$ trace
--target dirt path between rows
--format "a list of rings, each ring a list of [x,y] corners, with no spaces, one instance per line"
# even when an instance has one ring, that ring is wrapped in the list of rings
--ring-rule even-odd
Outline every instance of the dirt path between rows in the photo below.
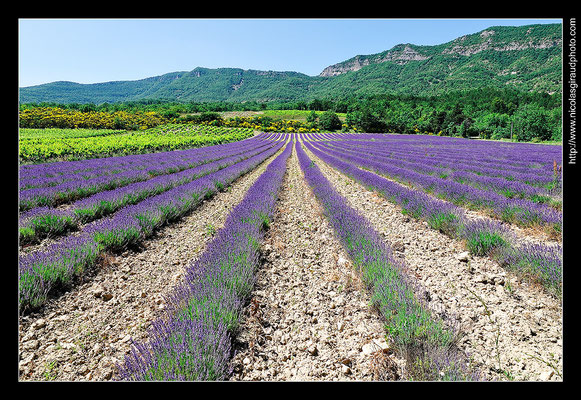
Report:
[[[257,273],[257,283],[236,339],[232,380],[299,381],[396,380],[402,378],[406,364],[388,349],[382,319],[371,307],[368,295],[304,179],[294,149],[280,193],[277,214],[263,243],[264,263]],[[144,243],[143,249],[111,257],[84,283],[48,303],[42,311],[22,317],[19,322],[19,372],[21,381],[108,381],[116,378],[116,366],[130,349],[131,340],[145,340],[148,327],[164,307],[164,297],[179,281],[187,264],[199,256],[216,230],[221,228],[230,210],[237,204],[275,155],[253,171],[233,183],[228,191],[219,193],[182,220],[164,228]],[[485,257],[461,256],[466,250],[461,243],[429,228],[427,224],[402,215],[399,208],[333,169],[307,151],[325,175],[352,206],[365,216],[415,272],[418,279],[430,294],[430,305],[436,314],[459,323],[465,334],[460,344],[487,379],[560,380],[563,371],[562,308],[559,301],[521,280]]]
[[[50,300],[42,311],[25,316],[19,320],[19,372],[21,381],[108,381],[116,378],[116,364],[122,362],[125,354],[130,350],[131,339],[138,341],[146,340],[148,327],[164,307],[164,297],[179,281],[187,265],[201,254],[215,231],[222,227],[230,210],[242,200],[246,192],[280,151],[254,170],[235,181],[226,191],[218,193],[180,221],[162,228],[152,237],[145,241],[141,251],[128,251],[120,255],[108,257],[101,267],[83,283],[58,298]]]
[[[430,306],[438,316],[453,316],[465,334],[459,345],[471,356],[475,366],[485,374],[486,379],[507,380],[561,380],[563,368],[562,308],[560,301],[544,292],[541,288],[531,286],[486,257],[462,254],[466,251],[462,243],[430,228],[427,223],[402,215],[400,207],[393,204],[327,165],[311,153],[307,151],[325,175],[354,208],[361,212],[386,239],[396,251],[415,272],[418,279],[430,294]]]
[[[257,280],[253,297],[243,319],[235,348],[238,352],[233,360],[234,372],[231,380],[302,381],[394,380],[399,378],[403,362],[395,359],[385,340],[385,332],[381,318],[369,305],[370,301],[356,273],[326,220],[318,203],[304,179],[294,149],[279,196],[277,213],[263,244],[264,262],[257,274]]]

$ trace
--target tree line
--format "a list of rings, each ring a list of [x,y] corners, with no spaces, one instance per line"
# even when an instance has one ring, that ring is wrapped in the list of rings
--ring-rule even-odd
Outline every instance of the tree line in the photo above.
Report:
[[[561,128],[561,93],[553,94],[524,92],[513,89],[479,88],[471,90],[452,91],[438,95],[420,96],[393,93],[360,97],[354,96],[330,99],[317,99],[285,102],[275,101],[266,102],[251,101],[242,103],[226,102],[177,102],[158,100],[146,100],[109,104],[66,104],[57,106],[82,111],[102,111],[155,112],[167,119],[195,119],[191,114],[204,113],[206,119],[213,113],[229,111],[294,110],[306,110],[326,112],[322,122],[325,130],[355,129],[362,132],[415,134],[502,139],[511,138],[518,141],[560,141],[562,137]],[[20,108],[57,105],[49,103],[23,104]],[[346,113],[345,122],[339,123],[335,113]]]

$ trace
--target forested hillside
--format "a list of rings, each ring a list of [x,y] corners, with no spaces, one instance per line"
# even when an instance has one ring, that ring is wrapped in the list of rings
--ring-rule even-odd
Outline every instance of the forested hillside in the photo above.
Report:
[[[400,44],[385,52],[366,56],[357,56],[344,62],[327,67],[319,76],[310,76],[296,72],[261,71],[236,68],[211,69],[198,67],[188,72],[175,72],[136,81],[122,81],[91,84],[81,84],[70,82],[55,82],[36,86],[20,88],[20,102],[92,103],[97,104],[144,100],[165,100],[183,102],[234,102],[311,101],[317,98],[338,99],[350,95],[363,96],[389,93],[421,95],[434,95],[449,91],[479,88],[512,88],[526,92],[560,93],[561,89],[562,39],[561,24],[548,24],[517,27],[492,27],[471,35],[467,35],[437,46],[419,46],[411,44]]]

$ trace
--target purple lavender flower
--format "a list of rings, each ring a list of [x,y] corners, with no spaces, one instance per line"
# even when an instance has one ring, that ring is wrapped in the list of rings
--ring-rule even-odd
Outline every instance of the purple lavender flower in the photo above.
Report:
[[[27,285],[21,285],[21,291],[28,291],[29,286],[47,287],[42,280],[66,281],[76,273],[82,273],[83,268],[95,262],[96,255],[103,250],[118,251],[141,241],[162,225],[178,218],[198,206],[202,199],[211,195],[218,190],[217,183],[227,186],[237,178],[251,170],[278,151],[285,143],[279,142],[274,147],[239,162],[156,196],[150,197],[140,203],[126,207],[109,217],[84,226],[79,232],[79,237],[95,251],[84,252],[85,244],[80,244],[67,237],[53,245],[49,251],[41,251],[20,257],[21,279]],[[21,304],[23,308],[41,304],[44,300],[44,296],[31,300],[31,296],[25,295]],[[42,270],[42,273],[36,273],[37,270]],[[34,264],[35,268],[27,267]]]
[[[466,245],[470,252],[477,255],[490,255],[501,248],[509,245],[513,238],[508,229],[500,223],[489,219],[480,218],[475,220],[467,221],[464,225],[462,231],[458,234],[466,241]]]
[[[19,234],[21,244],[31,243],[42,237],[57,235],[76,228],[76,222],[74,216],[70,210],[62,210],[45,207],[37,207],[21,214],[19,221]]]
[[[136,343],[132,352],[120,367],[121,380],[224,380],[230,372],[227,362],[231,356],[230,337],[236,330],[242,308],[251,292],[255,278],[254,273],[259,261],[259,244],[264,233],[265,221],[269,221],[274,214],[276,201],[286,167],[286,162],[292,150],[292,146],[288,145],[285,149],[266,169],[248,191],[244,198],[230,213],[223,228],[219,230],[202,255],[188,266],[184,281],[167,296],[166,315],[155,322],[148,343],[140,344]]]
[[[504,221],[517,223],[524,226],[541,225],[546,225],[557,234],[561,233],[562,219],[562,214],[548,205],[525,199],[511,199],[493,190],[488,190],[416,171],[412,168],[420,164],[416,162],[409,163],[412,167],[404,169],[401,165],[407,163],[400,160],[396,162],[376,158],[351,151],[337,151],[326,145],[318,143],[311,145],[319,150],[360,167],[370,169],[381,175],[387,176],[453,203],[457,205],[475,208],[483,208],[491,210],[496,217]]]
[[[503,266],[508,269],[517,271],[522,275],[540,283],[550,291],[558,296],[562,293],[562,279],[563,273],[562,260],[563,256],[562,247],[557,244],[525,243],[517,246],[507,246],[503,248],[495,254],[495,259]]]
[[[446,326],[439,320],[434,319],[423,302],[415,294],[423,292],[418,282],[413,280],[404,263],[394,258],[390,248],[373,228],[368,221],[349,206],[344,198],[338,194],[297,142],[296,147],[300,165],[305,177],[315,196],[323,206],[325,216],[328,218],[336,234],[353,261],[356,268],[361,271],[363,279],[371,293],[372,302],[386,319],[386,328],[400,351],[408,356],[411,362],[429,366],[428,371],[411,370],[416,379],[442,379],[439,371],[446,370],[445,379],[472,379],[478,376],[469,371],[465,362],[454,362],[466,358],[458,351],[453,349],[455,333],[452,327]],[[444,351],[449,352],[446,365],[441,365],[442,357],[430,358]],[[350,166],[333,158],[333,164],[340,164],[346,171],[350,170]],[[439,352],[416,351],[427,348],[442,349]],[[415,204],[411,209],[416,210],[421,207]]]
[[[193,381],[224,380],[231,372],[229,361],[231,354],[231,340],[226,329],[223,324],[214,324],[211,317],[205,313],[199,313],[195,319],[171,317],[167,320],[159,319],[154,322],[149,333],[152,338],[149,342],[142,343],[133,342],[131,353],[125,357],[123,364],[119,365],[120,380],[131,381]]]

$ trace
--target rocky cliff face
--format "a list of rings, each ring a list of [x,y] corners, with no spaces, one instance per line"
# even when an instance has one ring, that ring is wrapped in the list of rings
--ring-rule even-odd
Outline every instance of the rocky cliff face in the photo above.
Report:
[[[380,62],[393,61],[399,64],[404,64],[410,61],[419,61],[428,59],[429,57],[421,54],[406,44],[402,49],[387,52],[385,56],[380,59]]]
[[[438,46],[416,46],[408,44],[400,44],[388,51],[371,55],[359,55],[346,61],[329,66],[318,75],[324,77],[331,77],[352,71],[356,71],[367,65],[386,62],[392,62],[402,65],[412,61],[419,61],[426,60],[437,54],[470,56],[486,50],[503,51],[514,51],[530,49],[542,49],[562,45],[562,38],[541,38],[531,35],[532,28],[528,29],[521,38],[506,41],[497,30],[491,28],[472,35],[465,35],[450,42],[437,52],[433,52]]]
[[[479,34],[483,41],[477,44],[467,45],[463,45],[463,42],[467,40],[469,36],[467,35],[454,40],[451,47],[445,49],[441,54],[457,54],[465,56],[469,56],[486,50],[505,51],[510,51],[532,49],[542,49],[562,45],[562,39],[542,38],[530,38],[524,37],[523,40],[501,41],[495,41],[495,30],[485,30]]]
[[[426,60],[430,56],[422,55],[408,44],[404,45],[399,45],[386,52],[370,56],[363,56],[359,55],[344,62],[332,65],[324,69],[319,76],[325,77],[336,76],[346,72],[359,70],[363,67],[374,63],[378,63],[390,61],[400,64],[404,64],[410,61]]]
[[[220,68],[214,69],[198,67],[191,71],[174,72],[141,80],[83,84],[68,82],[56,82],[19,89],[19,102],[24,103],[54,102],[59,103],[111,103],[149,99],[174,99],[178,101],[235,101],[293,101],[316,98],[335,98],[349,91],[363,96],[380,91],[422,94],[435,94],[444,91],[481,87],[512,87],[519,90],[552,93],[562,91],[562,64],[563,36],[561,24],[538,24],[518,27],[496,26],[437,45],[400,44],[380,53],[368,55],[359,55],[328,67],[315,77],[292,71],[261,71],[236,68]]]
[[[325,68],[318,76],[325,77],[330,77],[335,76],[351,71],[356,71],[360,69],[364,66],[369,65],[369,60],[364,58],[361,56],[357,56],[349,60],[336,64],[330,66]]]

